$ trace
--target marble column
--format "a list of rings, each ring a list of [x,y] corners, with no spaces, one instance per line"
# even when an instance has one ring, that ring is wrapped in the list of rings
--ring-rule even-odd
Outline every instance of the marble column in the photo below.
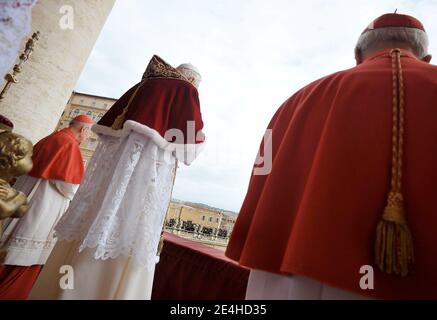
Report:
[[[39,0],[32,11],[32,31],[29,36],[36,31],[40,31],[40,39],[35,46],[34,52],[30,59],[23,65],[22,70],[18,77],[19,83],[13,85],[0,105],[0,113],[9,118],[15,125],[15,132],[23,135],[34,142],[53,132],[100,33],[116,0]],[[23,46],[27,39],[27,36],[23,41]]]

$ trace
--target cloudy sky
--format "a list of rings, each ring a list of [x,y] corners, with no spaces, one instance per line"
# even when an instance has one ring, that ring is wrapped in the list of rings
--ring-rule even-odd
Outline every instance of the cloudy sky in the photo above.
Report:
[[[437,0],[371,0],[361,1],[339,0],[165,0],[158,1],[144,0],[118,0],[105,26],[93,52],[76,87],[76,91],[117,98],[138,81],[153,54],[157,54],[174,66],[187,62],[194,64],[200,69],[204,80],[199,90],[208,146],[192,166],[179,168],[173,197],[183,200],[198,202],[229,210],[238,211],[245,196],[253,162],[266,127],[270,119],[280,104],[305,84],[331,73],[354,66],[353,49],[359,34],[373,19],[384,13],[397,11],[418,17],[425,25],[430,36],[432,53],[437,51],[437,24]]]

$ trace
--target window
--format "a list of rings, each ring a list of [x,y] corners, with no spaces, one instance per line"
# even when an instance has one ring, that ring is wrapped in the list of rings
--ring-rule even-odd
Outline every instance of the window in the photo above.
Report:
[[[202,221],[205,221],[205,216],[202,216]]]
[[[77,108],[75,109],[74,110],[70,112],[70,116],[73,118],[77,116],[78,115],[79,115],[80,110]]]
[[[209,217],[209,222],[212,222],[212,217]]]
[[[219,223],[219,218],[218,219],[217,217],[216,222]]]

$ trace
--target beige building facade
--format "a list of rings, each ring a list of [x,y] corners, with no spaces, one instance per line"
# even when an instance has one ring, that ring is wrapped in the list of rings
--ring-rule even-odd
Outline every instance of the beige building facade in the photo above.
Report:
[[[165,222],[167,227],[181,229],[190,232],[216,236],[224,238],[228,238],[232,232],[236,219],[236,213],[214,208],[201,204],[195,204],[181,201],[173,200],[170,205]]]

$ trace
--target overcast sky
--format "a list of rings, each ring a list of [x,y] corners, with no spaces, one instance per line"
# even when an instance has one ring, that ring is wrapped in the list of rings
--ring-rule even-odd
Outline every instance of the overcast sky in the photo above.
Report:
[[[75,89],[81,92],[117,98],[138,81],[153,54],[157,54],[174,66],[187,62],[194,64],[200,69],[203,79],[199,91],[208,144],[205,150],[191,167],[181,166],[176,181],[174,197],[183,200],[198,202],[229,210],[238,211],[245,196],[252,167],[258,148],[268,122],[282,102],[306,84],[323,76],[354,66],[353,49],[359,34],[373,19],[384,13],[397,11],[415,16],[425,24],[431,40],[430,52],[437,52],[437,0],[408,1],[382,0],[353,1],[347,0],[269,0],[163,0],[159,1],[143,0],[118,0]]]

